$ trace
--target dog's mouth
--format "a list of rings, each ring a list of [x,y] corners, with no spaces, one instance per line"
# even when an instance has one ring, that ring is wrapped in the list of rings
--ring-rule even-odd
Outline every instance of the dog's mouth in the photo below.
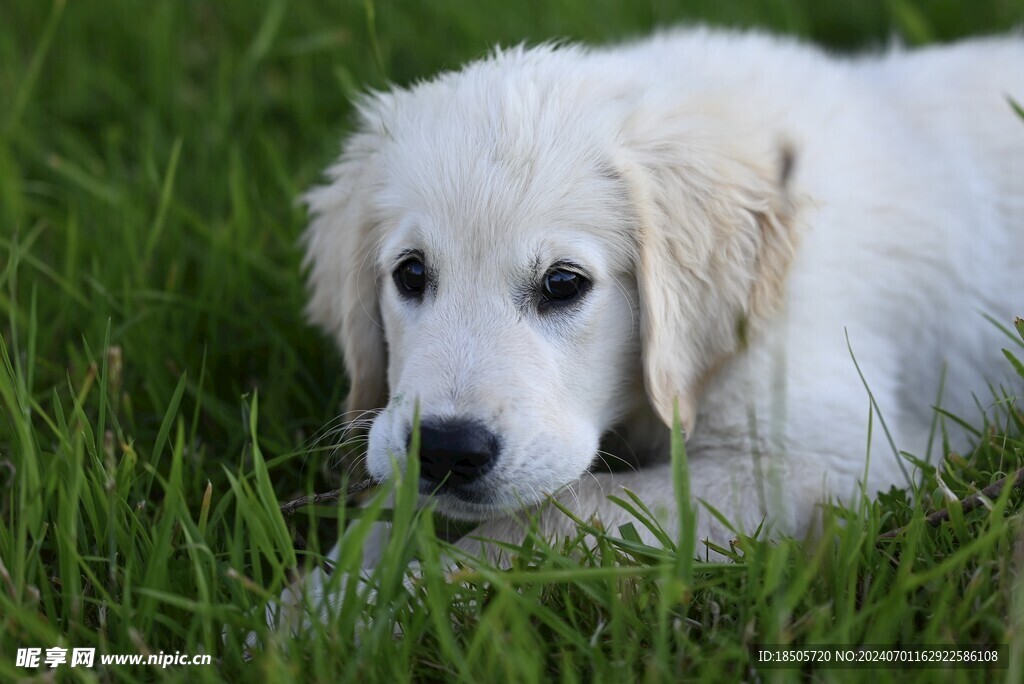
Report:
[[[491,498],[487,492],[487,488],[482,488],[473,484],[452,484],[446,481],[439,484],[427,480],[421,479],[419,483],[419,494],[435,497],[440,503],[449,497],[461,503],[479,506],[486,506],[491,505]]]
[[[529,505],[527,501],[507,501],[501,492],[479,481],[469,484],[455,484],[430,482],[421,479],[419,485],[420,494],[429,497],[436,505],[437,512],[452,519],[471,521],[483,521],[512,513]]]
[[[421,479],[419,485],[419,494],[429,497],[436,503],[438,512],[445,516],[455,519],[481,521],[491,519],[535,506],[547,498],[547,493],[538,500],[536,497],[528,498],[521,492],[508,492],[481,482],[453,485],[446,483],[439,485],[435,482],[426,481]]]
[[[510,513],[514,510],[499,505],[487,497],[475,493],[471,494],[466,492],[449,491],[433,493],[433,500],[437,505],[437,512],[450,519],[479,522],[494,518],[501,515]]]

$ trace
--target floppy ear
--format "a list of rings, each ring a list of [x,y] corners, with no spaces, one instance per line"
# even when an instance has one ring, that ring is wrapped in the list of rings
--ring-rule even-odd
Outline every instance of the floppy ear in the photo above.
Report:
[[[764,150],[759,160],[733,138],[716,140],[687,131],[672,131],[670,126],[646,126],[656,132],[647,141],[635,137],[626,155],[632,159],[625,172],[638,212],[638,252],[636,268],[641,314],[641,330],[646,391],[652,405],[665,424],[672,426],[674,401],[678,400],[682,424],[688,435],[694,429],[701,386],[729,356],[738,351],[760,323],[781,304],[786,274],[796,248],[795,206],[787,186],[793,163],[793,153],[785,144]]]
[[[367,199],[372,189],[372,163],[379,145],[379,136],[366,130],[348,138],[342,158],[327,173],[329,182],[308,192],[305,198],[312,220],[304,235],[305,259],[311,295],[306,308],[307,317],[336,339],[342,351],[350,384],[345,409],[351,411],[378,408],[386,404],[386,349],[380,317],[375,272],[376,224]]]

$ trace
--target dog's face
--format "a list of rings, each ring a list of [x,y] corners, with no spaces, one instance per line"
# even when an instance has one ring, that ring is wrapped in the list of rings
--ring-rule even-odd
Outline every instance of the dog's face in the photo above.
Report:
[[[710,367],[735,348],[735,323],[758,308],[756,287],[777,268],[765,235],[778,227],[762,194],[772,185],[756,171],[729,159],[707,158],[690,168],[674,165],[690,153],[669,128],[633,115],[636,103],[606,95],[582,73],[554,76],[531,51],[516,51],[412,89],[377,96],[363,106],[363,130],[351,138],[329,184],[308,195],[314,219],[307,236],[312,288],[311,317],[339,337],[351,381],[349,409],[381,409],[370,430],[366,467],[379,479],[404,466],[417,406],[420,413],[421,491],[437,494],[440,509],[449,515],[480,519],[536,502],[580,477],[595,459],[601,436],[626,416],[649,410],[670,424],[676,401],[687,429],[694,425],[696,393]],[[721,188],[707,174],[734,174]],[[545,51],[541,54],[554,62],[572,51]]]
[[[464,131],[436,131],[439,143],[461,134],[464,143],[457,149],[418,150],[417,159],[395,160],[404,172],[393,173],[382,191],[389,197],[375,266],[380,315],[388,351],[387,373],[390,398],[370,431],[367,465],[372,476],[385,477],[405,459],[417,401],[421,412],[421,478],[425,492],[436,489],[440,507],[449,514],[479,518],[537,500],[579,477],[595,457],[600,437],[633,402],[631,380],[639,376],[639,325],[630,246],[621,236],[633,235],[632,218],[623,188],[613,173],[603,173],[596,158],[566,162],[558,135],[544,141],[527,177],[525,170],[488,159],[488,139],[467,140]]]

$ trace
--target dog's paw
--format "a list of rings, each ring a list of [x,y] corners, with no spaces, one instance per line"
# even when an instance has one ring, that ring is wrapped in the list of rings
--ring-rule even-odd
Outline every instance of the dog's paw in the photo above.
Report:
[[[281,596],[276,600],[269,601],[266,605],[264,618],[271,634],[296,637],[308,632],[315,622],[325,623],[332,611],[336,610],[338,601],[344,595],[345,577],[341,581],[340,586],[331,592],[327,591],[328,575],[318,568],[283,590]],[[251,658],[252,653],[260,650],[264,647],[260,631],[255,630],[248,633],[244,642],[247,659]]]
[[[396,618],[395,606],[378,607],[378,593],[371,581],[357,575],[345,575],[339,578],[333,578],[321,569],[316,569],[284,590],[278,600],[268,602],[265,611],[265,618],[269,631],[252,631],[245,638],[246,657],[251,658],[252,654],[264,648],[263,639],[267,637],[299,637],[320,626],[331,626],[331,622],[339,616],[343,600],[350,582],[356,583],[354,596],[360,605],[368,607],[368,613],[361,610],[349,628],[352,639],[357,646],[362,642],[362,635],[374,626],[374,620],[382,620],[393,623],[392,636],[397,639],[403,636],[401,621]],[[412,597],[416,597],[420,574],[419,563],[413,562],[409,567],[403,581],[404,589]]]

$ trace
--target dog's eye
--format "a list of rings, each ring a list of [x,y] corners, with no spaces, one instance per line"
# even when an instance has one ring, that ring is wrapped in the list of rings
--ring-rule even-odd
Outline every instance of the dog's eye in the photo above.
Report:
[[[399,292],[405,296],[417,298],[422,296],[426,283],[426,272],[424,264],[421,258],[417,256],[412,256],[401,263],[393,273],[393,277]]]
[[[545,274],[542,286],[542,293],[543,299],[542,304],[551,305],[567,304],[579,298],[589,286],[589,282],[586,278],[579,274],[561,267],[554,267]]]

